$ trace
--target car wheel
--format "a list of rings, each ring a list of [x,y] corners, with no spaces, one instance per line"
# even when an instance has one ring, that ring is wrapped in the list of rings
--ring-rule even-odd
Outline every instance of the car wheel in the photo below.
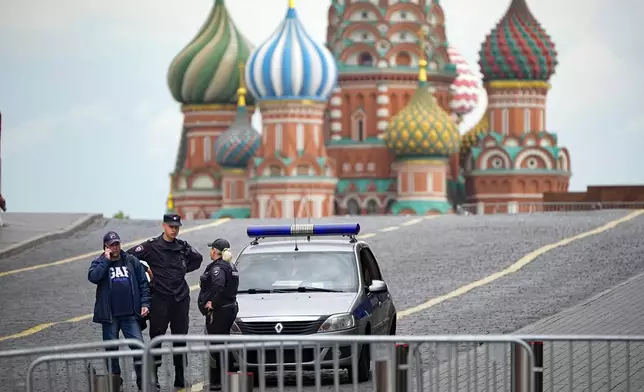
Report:
[[[371,344],[367,343],[362,345],[362,346],[358,360],[358,365],[357,369],[353,369],[353,367],[349,367],[348,370],[349,381],[352,382],[353,380],[353,375],[354,371],[357,372],[357,378],[359,383],[365,382],[369,380],[370,374],[370,368],[371,364],[370,355],[370,345]]]
[[[397,322],[396,321],[396,317],[394,317],[390,326],[389,333],[389,335],[393,336],[396,335],[396,327]]]

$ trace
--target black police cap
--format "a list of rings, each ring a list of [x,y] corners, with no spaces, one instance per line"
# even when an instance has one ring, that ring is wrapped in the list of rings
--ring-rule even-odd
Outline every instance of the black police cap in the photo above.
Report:
[[[163,218],[163,222],[166,224],[173,226],[182,226],[181,219],[180,215],[176,214],[164,214]]]
[[[218,251],[223,252],[224,249],[230,249],[230,243],[226,240],[222,238],[219,238],[212,242],[207,244],[208,247],[211,248],[217,249]]]

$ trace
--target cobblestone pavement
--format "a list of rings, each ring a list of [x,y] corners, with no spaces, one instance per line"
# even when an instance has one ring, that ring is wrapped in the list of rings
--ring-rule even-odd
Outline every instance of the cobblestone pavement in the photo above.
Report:
[[[3,224],[0,228],[0,251],[1,251],[11,246],[40,235],[58,231],[66,228],[76,222],[80,219],[88,216],[88,214],[77,213],[2,213],[1,217]]]
[[[544,214],[505,216],[446,216],[428,220],[409,217],[338,217],[322,221],[360,221],[364,233],[377,233],[368,240],[374,249],[398,309],[403,310],[501,270],[531,251],[550,243],[590,230],[627,214],[623,211],[602,211],[593,213]],[[509,333],[543,317],[551,315],[644,270],[643,246],[644,218],[640,217],[606,232],[546,253],[520,271],[439,305],[401,319],[398,324],[398,335]],[[46,322],[57,322],[88,314],[92,309],[94,287],[85,280],[89,259],[83,260],[1,277],[0,294],[3,300],[0,322],[1,336],[11,335]],[[0,263],[0,272],[58,260],[97,249],[102,235],[107,229],[116,229],[126,241],[159,233],[158,222],[119,222],[110,220],[104,225],[96,226],[65,241],[57,241],[46,248],[35,248]],[[0,349],[67,343],[100,339],[99,327],[86,318],[78,322],[61,323],[20,338],[0,341]],[[237,250],[246,243],[245,228],[253,221],[228,221],[220,226],[184,234],[183,238],[205,252],[205,243],[218,236],[227,236]],[[203,329],[203,321],[193,300],[191,332],[200,333]],[[190,360],[192,380],[197,381],[202,377],[202,361],[196,358]],[[333,390],[333,377],[323,379],[324,390]],[[196,271],[188,277],[189,284],[196,284],[199,275]],[[371,383],[360,384],[360,391],[371,389]],[[400,228],[391,231],[378,231],[395,225]],[[305,384],[312,384],[311,374],[306,374]],[[294,385],[294,377],[287,376],[287,385]],[[422,356],[427,357],[431,350],[423,349]],[[350,385],[344,384],[341,390],[351,390]],[[8,374],[5,363],[0,374]],[[275,385],[275,377],[269,379],[269,385]],[[195,222],[190,225],[204,224],[208,222]],[[403,225],[411,220],[416,224]]]

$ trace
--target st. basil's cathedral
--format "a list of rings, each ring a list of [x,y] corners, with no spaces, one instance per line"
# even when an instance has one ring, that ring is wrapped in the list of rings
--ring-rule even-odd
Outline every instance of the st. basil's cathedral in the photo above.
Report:
[[[445,17],[438,0],[333,0],[329,8],[326,46],[313,40],[300,20],[293,0],[289,1],[284,18],[267,40],[256,48],[237,28],[223,0],[217,0],[197,36],[174,58],[167,74],[172,97],[182,105],[183,128],[167,207],[187,219],[230,218],[315,218],[340,214],[400,214],[419,215],[452,213],[459,205],[472,204],[484,210],[491,203],[507,202],[508,210],[516,209],[520,202],[541,201],[543,192],[566,192],[571,175],[569,152],[557,144],[557,135],[546,130],[546,98],[557,63],[555,46],[523,0],[511,0],[508,10],[484,40],[479,55],[480,76],[448,42]],[[462,135],[458,130],[462,117],[477,109],[484,113],[476,125]],[[252,128],[251,117],[257,108],[262,116],[262,132]]]

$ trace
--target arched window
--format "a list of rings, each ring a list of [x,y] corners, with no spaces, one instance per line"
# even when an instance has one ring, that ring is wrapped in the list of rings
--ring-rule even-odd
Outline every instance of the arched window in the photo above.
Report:
[[[378,203],[374,200],[369,200],[367,204],[367,214],[370,215],[374,215],[378,213]]]
[[[372,56],[368,53],[366,52],[364,52],[360,54],[359,59],[359,65],[362,66],[369,67],[373,65],[373,60]]]
[[[353,199],[352,199],[348,201],[347,206],[348,214],[353,215],[360,215],[360,209],[359,205],[357,201]]]

